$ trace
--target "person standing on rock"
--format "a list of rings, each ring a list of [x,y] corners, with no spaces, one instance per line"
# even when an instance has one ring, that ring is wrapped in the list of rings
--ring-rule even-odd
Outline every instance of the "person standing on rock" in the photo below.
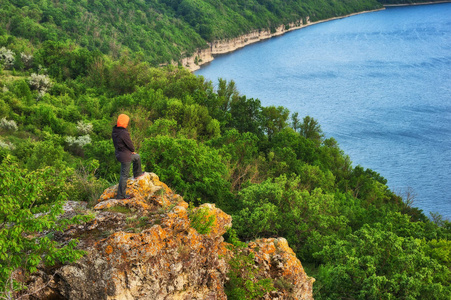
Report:
[[[127,199],[132,197],[126,195],[127,180],[129,175],[131,163],[133,163],[133,176],[136,178],[141,176],[145,173],[142,172],[140,155],[135,152],[135,149],[129,133],[127,129],[130,119],[127,115],[123,114],[119,114],[117,121],[117,125],[114,126],[112,132],[112,138],[115,149],[115,155],[117,160],[121,163],[121,167],[120,176],[117,194],[117,199]]]

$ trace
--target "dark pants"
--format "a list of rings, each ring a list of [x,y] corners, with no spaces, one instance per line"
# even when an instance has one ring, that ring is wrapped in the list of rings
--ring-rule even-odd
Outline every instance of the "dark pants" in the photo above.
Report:
[[[132,160],[129,162],[121,162],[121,169],[119,182],[117,194],[117,199],[124,199],[126,196],[126,192],[127,180],[129,176],[130,168],[130,167],[133,162],[133,177],[137,177],[143,174],[141,166],[141,159],[139,155],[140,154],[132,154]]]

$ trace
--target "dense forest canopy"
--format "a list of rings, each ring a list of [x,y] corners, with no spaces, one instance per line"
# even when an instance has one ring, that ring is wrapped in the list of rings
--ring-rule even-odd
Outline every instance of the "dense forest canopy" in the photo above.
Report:
[[[210,82],[182,68],[171,66],[156,68],[152,66],[175,60],[214,39],[236,36],[253,29],[265,28],[309,17],[313,20],[381,7],[379,3],[370,0],[300,1],[239,0],[64,1],[0,0],[0,247],[0,296],[20,287],[11,284],[11,272],[19,267],[33,272],[41,260],[50,265],[58,261],[70,262],[80,257],[75,241],[62,247],[48,237],[38,238],[27,233],[46,230],[59,230],[65,225],[57,222],[62,203],[68,199],[88,202],[91,207],[105,187],[117,183],[120,166],[116,160],[111,140],[111,128],[120,112],[129,114],[131,136],[142,158],[145,170],[154,172],[188,201],[196,204],[212,202],[233,216],[234,227],[228,236],[246,241],[259,237],[285,236],[315,282],[315,299],[449,299],[451,295],[450,277],[451,257],[451,224],[436,213],[429,218],[412,205],[412,197],[393,194],[382,175],[361,166],[355,166],[333,138],[325,138],[317,121],[301,112],[290,112],[285,107],[262,106],[259,100],[240,94],[233,81]],[[81,222],[90,216],[79,216],[66,222]],[[38,217],[32,215],[40,212],[50,212]]]

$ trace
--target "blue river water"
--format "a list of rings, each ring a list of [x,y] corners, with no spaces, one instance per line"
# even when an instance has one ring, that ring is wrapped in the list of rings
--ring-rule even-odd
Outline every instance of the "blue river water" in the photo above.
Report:
[[[409,192],[414,196],[413,205],[423,210],[428,216],[430,212],[439,213],[445,218],[451,221],[451,3],[440,4],[388,8],[383,10],[317,24],[243,48],[227,55],[222,55],[196,72],[217,84],[217,78],[234,80],[241,94],[261,100],[263,106],[283,106],[303,117],[308,115],[318,120],[326,137],[334,137],[346,154],[350,156],[354,166],[359,165],[374,170],[387,179],[389,188],[403,197]]]

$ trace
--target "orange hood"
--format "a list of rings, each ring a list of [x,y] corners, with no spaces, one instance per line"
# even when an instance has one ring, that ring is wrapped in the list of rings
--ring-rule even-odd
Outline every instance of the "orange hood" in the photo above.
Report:
[[[127,128],[127,127],[129,123],[130,118],[126,115],[124,114],[120,114],[118,117],[117,123],[117,127],[120,127]]]

